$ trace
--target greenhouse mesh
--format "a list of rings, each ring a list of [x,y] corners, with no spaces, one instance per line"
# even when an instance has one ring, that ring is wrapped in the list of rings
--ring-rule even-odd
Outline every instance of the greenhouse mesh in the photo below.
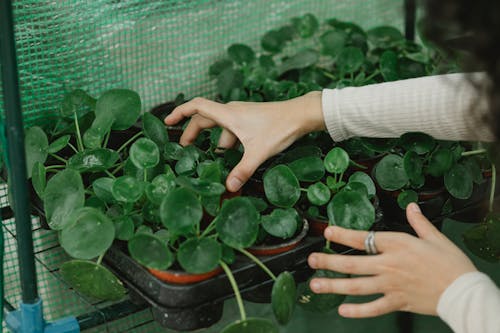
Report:
[[[208,67],[217,59],[221,58],[228,46],[235,42],[247,44],[260,51],[260,38],[266,31],[287,24],[292,17],[313,13],[321,21],[334,17],[342,20],[353,21],[365,28],[387,24],[403,29],[403,0],[288,0],[284,1],[256,0],[171,0],[87,0],[22,0],[14,2],[15,33],[22,108],[26,126],[40,125],[55,119],[64,92],[76,88],[82,88],[95,96],[107,89],[121,87],[138,91],[143,101],[143,112],[164,101],[172,100],[181,91],[188,97],[198,96],[214,97],[215,83],[208,77]],[[54,232],[41,229],[35,218],[33,232],[35,246],[39,288],[44,301],[44,310],[49,320],[68,315],[79,315],[102,306],[75,293],[59,278],[58,267],[68,257],[57,244],[57,236]],[[5,239],[5,295],[10,304],[17,306],[21,297],[17,262],[14,220],[6,220],[2,222]],[[147,310],[131,322],[131,317],[96,330],[117,332],[128,331],[152,320]],[[5,183],[0,198],[3,207],[8,205]],[[0,112],[4,118],[2,87],[0,82]],[[155,331],[151,325],[142,331]]]

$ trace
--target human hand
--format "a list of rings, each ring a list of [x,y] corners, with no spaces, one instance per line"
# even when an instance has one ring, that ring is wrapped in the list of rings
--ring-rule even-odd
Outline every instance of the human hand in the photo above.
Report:
[[[193,143],[200,132],[204,129],[219,126],[223,129],[218,145],[222,148],[230,148],[240,141],[244,148],[244,153],[240,162],[230,173],[227,178],[226,186],[229,191],[235,192],[244,184],[264,161],[285,149],[301,136],[313,131],[325,130],[325,126],[321,106],[321,92],[312,92],[300,97],[286,101],[261,103],[249,102],[233,102],[222,104],[202,98],[196,98],[176,108],[165,120],[166,125],[174,125],[186,117],[192,117],[180,139],[180,144],[185,146]]]
[[[318,293],[334,293],[350,295],[360,295],[383,294],[383,296],[369,303],[357,304],[342,304],[338,310],[340,315],[353,318],[372,317],[399,310],[424,314],[436,315],[439,298],[446,288],[457,278],[466,272],[477,271],[465,254],[431,224],[422,214],[417,204],[411,203],[406,210],[408,221],[417,233],[418,238],[405,233],[391,232],[375,232],[375,244],[379,254],[370,256],[362,256],[314,253],[310,255],[308,261],[311,268],[318,269],[326,269],[350,274],[363,275],[358,277],[339,279],[313,279],[310,284],[311,291]],[[333,226],[325,229],[325,237],[330,241],[346,245],[364,251],[364,242],[368,232],[351,230]]]

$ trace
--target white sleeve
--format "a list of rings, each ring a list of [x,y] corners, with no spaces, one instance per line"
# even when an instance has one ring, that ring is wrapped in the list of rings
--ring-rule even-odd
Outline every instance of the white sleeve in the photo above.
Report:
[[[340,89],[324,89],[322,95],[322,107],[326,126],[334,141],[341,141],[355,136],[376,137],[382,138],[397,137],[406,132],[411,132],[415,131],[424,132],[438,139],[449,140],[478,141],[493,141],[494,137],[486,119],[488,112],[488,102],[486,97],[479,94],[477,88],[471,84],[472,78],[475,83],[483,85],[487,83],[487,77],[483,72],[473,74],[453,74],[439,75],[370,85],[361,87],[351,87]]]
[[[500,291],[492,280],[488,276],[483,273],[477,272],[471,272],[462,275],[451,284],[447,288],[440,297],[437,308],[438,315],[450,326],[455,333],[500,333]]]

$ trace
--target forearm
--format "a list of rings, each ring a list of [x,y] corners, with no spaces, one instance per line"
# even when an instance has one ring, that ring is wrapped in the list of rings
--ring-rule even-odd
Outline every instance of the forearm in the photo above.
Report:
[[[498,333],[500,330],[500,291],[491,279],[483,273],[475,272],[464,274],[457,279],[444,291],[439,300],[437,311],[439,316],[452,328],[455,333]]]
[[[335,141],[341,141],[354,136],[379,137],[398,137],[405,132],[418,131],[424,132],[438,139],[449,140],[493,141],[494,137],[485,117],[488,113],[487,98],[478,93],[478,89],[471,85],[467,74],[449,74],[377,84],[361,87],[352,87],[341,89],[324,89],[322,95],[322,109],[326,126],[330,134]],[[484,74],[475,74],[475,79],[483,83],[486,79]]]

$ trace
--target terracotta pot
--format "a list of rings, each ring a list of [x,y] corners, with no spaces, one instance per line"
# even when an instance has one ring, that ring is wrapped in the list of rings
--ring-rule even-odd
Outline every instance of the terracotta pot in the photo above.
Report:
[[[176,284],[180,284],[184,285],[187,284],[191,284],[207,280],[219,274],[223,271],[221,267],[218,267],[212,271],[206,273],[198,274],[191,274],[184,271],[172,270],[159,270],[148,268],[149,271],[152,275],[165,282]]]
[[[292,238],[293,239],[285,240],[283,243],[271,245],[262,244],[264,245],[258,245],[247,248],[247,251],[255,255],[262,256],[269,256],[278,254],[286,252],[298,246],[303,239],[307,236],[309,229],[309,224],[305,218],[303,221],[303,225],[302,229],[299,234]]]

